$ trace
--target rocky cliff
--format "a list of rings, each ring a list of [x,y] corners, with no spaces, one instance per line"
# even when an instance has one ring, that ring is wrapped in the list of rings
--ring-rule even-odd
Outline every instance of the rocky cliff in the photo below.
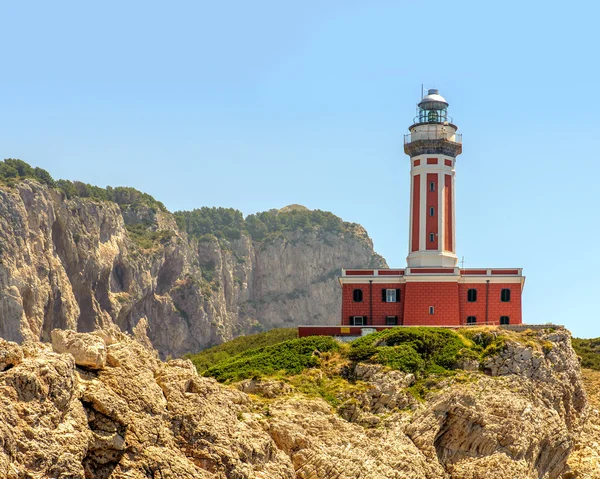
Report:
[[[374,252],[371,240],[360,226],[346,223],[344,229],[330,231],[321,227],[292,229],[256,242],[243,230],[232,240],[205,234],[202,238],[190,237],[178,227],[172,213],[141,203],[105,201],[79,197],[68,197],[64,192],[31,179],[23,179],[8,186],[0,184],[0,337],[20,343],[29,339],[48,341],[53,328],[73,329],[84,332],[115,326],[151,344],[163,357],[197,351],[244,333],[280,326],[335,322],[339,319],[340,297],[336,277],[341,267],[384,266],[384,260]]]
[[[577,359],[571,348],[569,333],[563,330],[532,333],[522,336],[500,332],[504,345],[481,362],[481,372],[465,370],[450,376],[429,376],[426,392],[414,395],[415,376],[372,363],[337,363],[324,352],[320,357],[320,365],[302,373],[314,385],[330,380],[336,383],[335,404],[299,391],[289,379],[247,380],[224,387],[213,379],[198,376],[191,362],[184,360],[160,361],[138,342],[118,332],[78,333],[58,330],[51,332],[52,345],[26,341],[23,345],[0,341],[0,477],[14,479],[27,477],[140,479],[144,478],[325,479],[544,479],[595,478],[599,468],[597,438],[583,446],[592,458],[579,468],[581,455],[566,463],[587,424],[588,408]]]

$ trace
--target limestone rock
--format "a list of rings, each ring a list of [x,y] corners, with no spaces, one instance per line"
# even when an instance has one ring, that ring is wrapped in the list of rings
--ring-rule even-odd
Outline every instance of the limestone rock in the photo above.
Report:
[[[0,371],[3,371],[12,367],[22,362],[24,356],[22,350],[16,343],[3,340],[4,339],[0,338]]]
[[[104,340],[100,337],[95,335],[80,333],[68,330],[62,330],[56,329],[51,332],[52,346],[55,352],[60,353],[68,353],[72,354],[77,365],[93,369],[101,369],[105,366],[107,353]]]
[[[355,386],[337,410],[322,399],[305,396],[283,381],[244,381],[235,387],[223,386],[211,378],[199,377],[191,361],[180,359],[163,362],[137,341],[123,334],[107,338],[106,362],[95,369],[77,367],[75,357],[67,347],[60,354],[42,343],[0,344],[0,351],[10,351],[13,366],[0,371],[0,477],[13,479],[46,477],[116,479],[143,479],[149,477],[219,479],[306,479],[325,478],[348,479],[552,479],[595,478],[599,463],[598,411],[589,414],[578,366],[566,332],[540,333],[533,345],[510,340],[504,350],[487,361],[488,372],[461,372],[452,378],[434,378],[424,383],[431,391],[403,408],[407,388],[415,382],[415,377],[375,365],[361,364],[342,372]],[[62,344],[93,345],[106,344],[98,334],[60,331],[54,335]],[[356,417],[345,414],[353,404]]]
[[[30,179],[17,182],[14,188],[0,187],[0,337],[19,343],[29,340],[50,341],[52,329],[70,329],[82,332],[117,329],[132,335],[156,349],[162,358],[179,356],[229,340],[238,335],[274,327],[292,327],[298,324],[335,323],[339,321],[341,304],[336,277],[342,267],[385,267],[385,261],[373,251],[373,244],[364,230],[357,225],[342,233],[289,231],[272,241],[254,242],[242,231],[238,240],[221,240],[208,236],[200,241],[189,237],[179,229],[172,214],[143,205],[119,204],[87,198],[67,199],[59,192]],[[132,229],[142,226],[158,238],[150,246],[137,244]]]

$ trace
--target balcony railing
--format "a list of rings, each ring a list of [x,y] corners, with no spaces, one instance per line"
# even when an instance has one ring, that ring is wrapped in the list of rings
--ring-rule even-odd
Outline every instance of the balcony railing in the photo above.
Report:
[[[427,140],[444,140],[455,143],[462,144],[462,134],[450,132],[438,131],[423,131],[404,135],[404,144],[409,144],[416,141]]]

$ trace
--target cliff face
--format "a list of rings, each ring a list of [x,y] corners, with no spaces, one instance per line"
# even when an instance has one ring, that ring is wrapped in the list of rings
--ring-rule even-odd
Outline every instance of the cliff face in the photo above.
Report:
[[[372,243],[363,229],[355,225],[347,232],[331,233],[322,229],[286,232],[273,239],[254,243],[245,233],[237,240],[225,241],[208,236],[199,242],[178,229],[172,214],[146,206],[120,206],[115,203],[81,198],[66,199],[64,195],[33,180],[19,181],[13,188],[0,186],[0,337],[18,342],[33,338],[48,341],[53,328],[72,329],[84,332],[115,326],[153,345],[163,357],[197,351],[244,333],[279,326],[337,322],[340,314],[339,288],[335,279],[340,267],[385,266],[384,260],[373,251]]]
[[[353,376],[354,386],[337,393],[342,402],[336,410],[321,398],[308,396],[280,379],[263,382],[248,380],[227,388],[208,378],[199,377],[190,361],[174,360],[163,364],[139,343],[118,332],[77,333],[59,330],[52,332],[52,345],[26,341],[22,346],[0,340],[0,477],[15,479],[23,477],[118,478],[309,479],[313,478],[364,479],[544,479],[597,477],[598,438],[586,445],[588,455],[593,451],[596,462],[584,464],[590,476],[573,461],[566,462],[586,423],[588,408],[577,361],[567,331],[541,332],[522,341],[509,338],[503,350],[485,360],[484,371],[462,371],[454,376],[430,378],[429,391],[419,401],[409,392],[415,376],[371,364],[355,364],[344,371]],[[323,355],[320,368],[304,372],[317,383],[330,373],[323,365],[328,359]]]

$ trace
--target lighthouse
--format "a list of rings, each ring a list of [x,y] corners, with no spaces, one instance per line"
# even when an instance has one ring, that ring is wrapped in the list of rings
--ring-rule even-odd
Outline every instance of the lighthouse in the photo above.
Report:
[[[482,267],[478,268],[459,268],[456,247],[455,169],[457,158],[462,152],[462,137],[448,112],[449,102],[433,88],[417,105],[417,114],[404,137],[404,151],[410,159],[409,185],[410,207],[408,218],[408,254],[406,267],[381,269],[361,268],[342,269],[339,279],[341,290],[341,321],[339,325],[308,325],[299,327],[299,336],[328,335],[353,338],[370,331],[402,326],[429,326],[462,327],[474,325],[522,325],[522,292],[525,281],[521,268]]]
[[[404,150],[410,158],[410,186],[409,251],[407,262],[409,267],[456,267],[458,262],[455,249],[454,192],[455,165],[457,156],[462,152],[461,135],[457,133],[458,128],[448,116],[448,102],[435,89],[431,89],[417,106],[418,110],[413,124],[409,128],[410,133],[405,135]]]

